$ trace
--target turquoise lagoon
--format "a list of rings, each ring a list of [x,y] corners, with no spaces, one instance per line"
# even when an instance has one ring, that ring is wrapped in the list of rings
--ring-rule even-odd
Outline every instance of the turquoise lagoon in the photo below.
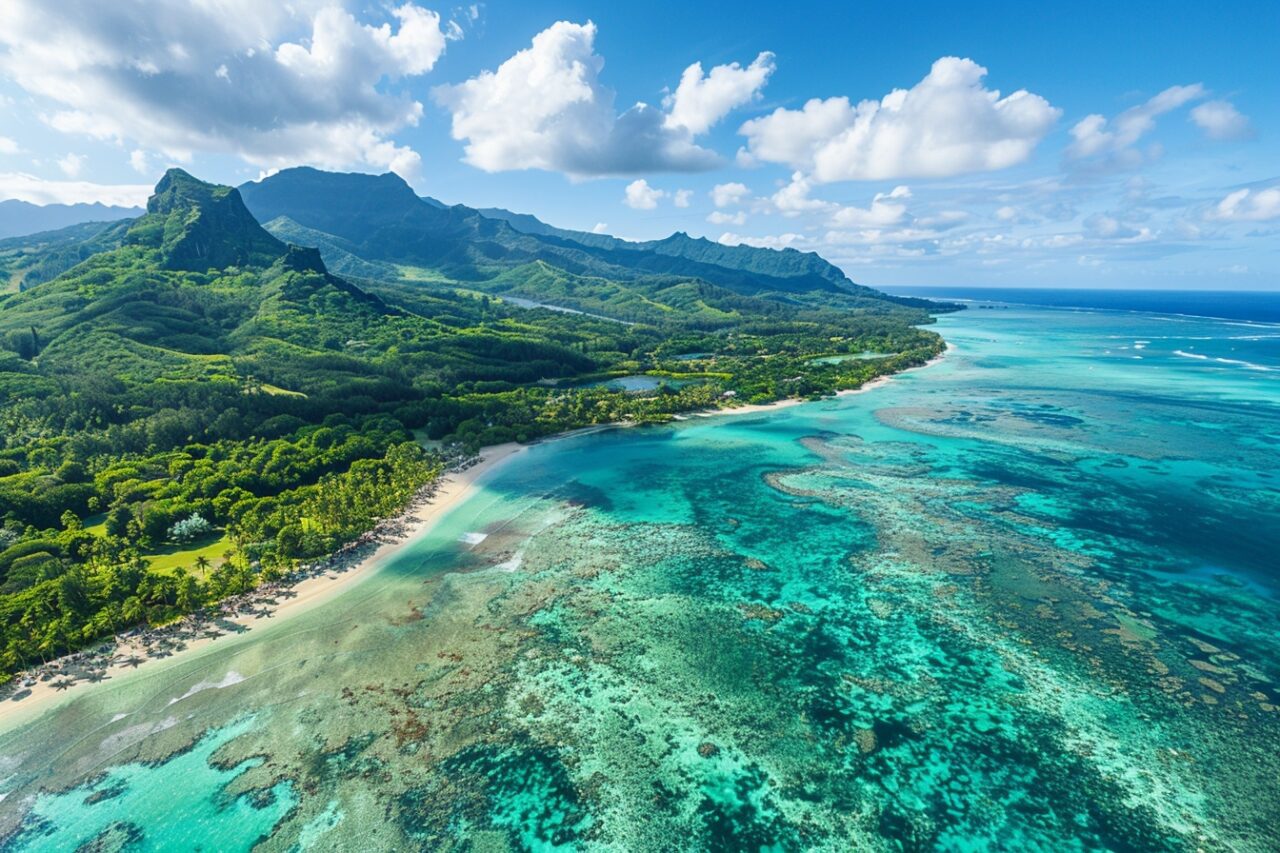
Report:
[[[611,431],[540,444],[488,479],[484,489],[378,573],[316,610],[91,688],[36,721],[0,734],[0,825],[5,850],[280,850],[852,850],[1273,850],[1280,847],[1280,465],[1280,326],[1103,312],[1018,309],[947,315],[937,325],[953,347],[944,361],[870,392],[751,416],[696,418],[666,427]]]

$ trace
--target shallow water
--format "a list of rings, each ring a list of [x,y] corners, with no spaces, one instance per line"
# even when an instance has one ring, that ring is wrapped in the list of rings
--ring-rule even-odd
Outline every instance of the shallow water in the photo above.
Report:
[[[837,364],[848,361],[869,360],[888,357],[892,356],[892,353],[885,353],[868,351],[854,354],[841,354],[816,358],[811,360],[810,363],[815,364]]]
[[[667,385],[674,389],[690,384],[690,380],[673,379],[668,377],[654,376],[642,374],[636,374],[566,386],[591,388],[600,387],[606,387],[612,390],[634,392],[655,390],[663,385]]]
[[[1275,599],[1280,588],[1280,327],[1103,313],[1005,309],[944,317],[938,327],[954,347],[944,361],[871,392],[756,416],[693,419],[670,427],[612,431],[540,445],[512,463],[388,568],[314,611],[212,646],[197,656],[104,683],[25,728],[0,735],[0,829],[10,850],[68,849],[97,837],[103,849],[189,849],[194,837],[219,850],[385,849],[950,849],[1272,850],[1280,846],[1280,636]]]

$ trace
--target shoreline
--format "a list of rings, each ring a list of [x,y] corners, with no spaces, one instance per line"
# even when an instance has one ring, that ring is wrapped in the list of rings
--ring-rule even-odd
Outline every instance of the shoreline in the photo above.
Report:
[[[897,378],[907,373],[925,369],[943,361],[952,347],[948,342],[942,352],[922,364],[909,367],[891,374],[881,375],[865,382],[858,388],[835,391],[832,397],[811,400],[803,398],[788,398],[768,403],[756,404],[745,404],[741,406],[714,410],[708,410],[675,416],[675,420],[686,420],[691,417],[714,417],[724,415],[740,415],[762,413],[811,402],[821,402],[821,399],[837,399],[862,394],[890,384]]]
[[[483,477],[497,470],[532,447],[512,442],[480,449],[479,461],[461,470],[443,474],[426,493],[415,499],[402,514],[388,523],[390,529],[353,548],[349,564],[328,565],[294,583],[260,587],[233,601],[224,601],[213,607],[214,615],[207,619],[182,621],[150,630],[132,630],[100,644],[115,647],[108,665],[93,678],[82,677],[63,687],[73,663],[91,654],[85,651],[54,660],[45,668],[62,666],[64,675],[35,682],[0,701],[0,731],[10,730],[86,691],[90,687],[133,672],[153,670],[162,661],[175,664],[211,646],[220,636],[244,636],[267,619],[278,622],[311,610],[370,577],[404,547],[427,533],[452,509],[473,495]],[[157,656],[148,640],[158,634],[163,636],[158,642],[165,653]]]
[[[9,730],[85,692],[90,686],[143,669],[154,670],[161,660],[174,664],[207,648],[221,636],[244,636],[266,619],[282,621],[325,603],[371,576],[392,557],[430,531],[442,517],[473,494],[480,480],[537,444],[635,424],[626,422],[588,426],[539,439],[527,444],[512,442],[481,448],[477,462],[459,471],[445,473],[412,502],[401,515],[383,524],[390,529],[368,533],[368,541],[352,547],[345,556],[351,561],[343,566],[343,551],[326,559],[326,565],[298,581],[262,587],[215,606],[212,618],[194,620],[190,618],[155,629],[136,629],[116,637],[108,665],[91,678],[81,674],[70,684],[64,683],[73,668],[80,673],[85,668],[71,665],[92,656],[93,652],[81,652],[54,661],[44,668],[62,668],[63,677],[43,679],[0,700],[0,731]],[[767,403],[745,405],[673,416],[677,420],[766,413],[812,401],[801,398],[789,398]],[[951,348],[949,344],[942,353],[919,365],[872,379],[856,389],[839,390],[832,399],[865,393],[890,383],[899,375],[939,364]],[[158,654],[151,647],[157,633],[163,654]],[[101,645],[111,646],[110,638]]]

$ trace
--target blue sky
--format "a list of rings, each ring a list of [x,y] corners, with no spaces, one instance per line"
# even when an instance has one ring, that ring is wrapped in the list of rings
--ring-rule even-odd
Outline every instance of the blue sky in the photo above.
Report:
[[[165,167],[178,164],[207,179],[235,184],[297,162],[353,171],[399,171],[420,191],[443,200],[531,212],[556,225],[648,240],[679,230],[711,239],[818,251],[867,284],[1280,289],[1280,4],[952,3],[882,4],[489,3],[457,6],[299,0],[283,5],[255,0],[124,0],[120,2],[12,0],[0,8],[0,199],[140,201]]]

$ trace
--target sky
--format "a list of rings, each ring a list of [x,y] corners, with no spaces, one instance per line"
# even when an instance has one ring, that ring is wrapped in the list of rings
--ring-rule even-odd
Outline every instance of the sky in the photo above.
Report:
[[[678,231],[722,242],[817,251],[863,284],[1280,290],[1280,2],[863,3],[492,2],[447,6],[425,2],[217,0],[6,0],[0,6],[0,200],[140,204],[166,167],[177,165],[207,180],[235,185],[292,165],[402,175],[420,193],[451,203],[509,208],[563,227],[649,240]]]

